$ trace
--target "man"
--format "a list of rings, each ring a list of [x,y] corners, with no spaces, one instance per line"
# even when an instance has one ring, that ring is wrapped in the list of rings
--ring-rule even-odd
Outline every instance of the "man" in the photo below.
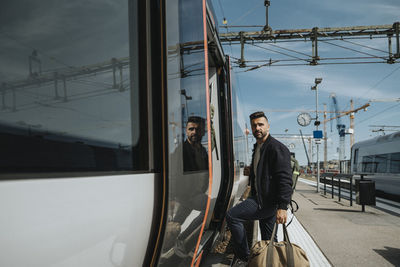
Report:
[[[295,153],[293,152],[290,153],[291,157],[291,160],[292,176],[293,185],[292,183],[293,192],[295,190],[298,178],[300,174],[300,167],[298,162],[296,158],[295,157]]]
[[[194,247],[197,239],[193,233],[197,233],[205,215],[205,208],[208,198],[206,194],[208,187],[208,176],[190,172],[204,172],[208,171],[208,154],[201,141],[205,133],[205,119],[198,116],[190,116],[186,124],[186,139],[183,144],[183,166],[184,176],[175,177],[177,183],[176,188],[176,200],[178,207],[172,220],[182,225],[194,209],[201,212],[192,220],[188,227],[177,237],[174,249],[175,254],[182,258],[187,257],[189,252],[187,248]]]
[[[247,261],[250,253],[245,230],[242,222],[250,220],[259,220],[262,240],[270,240],[273,228],[275,222],[279,224],[287,223],[287,208],[291,200],[292,188],[292,174],[290,160],[290,153],[286,146],[279,142],[269,134],[269,123],[267,118],[263,112],[254,112],[250,117],[252,132],[257,141],[254,147],[251,166],[245,169],[245,175],[250,175],[251,189],[251,196],[244,201],[229,210],[226,216],[227,222],[232,234],[235,256],[237,259],[236,266],[244,265]]]
[[[205,119],[197,116],[190,116],[188,120],[186,127],[186,134],[187,138],[183,145],[183,150],[184,170],[185,172],[189,171],[208,170],[208,156],[207,152],[201,143],[202,138],[205,133]]]

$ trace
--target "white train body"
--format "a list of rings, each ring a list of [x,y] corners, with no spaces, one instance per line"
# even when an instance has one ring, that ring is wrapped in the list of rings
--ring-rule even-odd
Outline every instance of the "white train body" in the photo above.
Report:
[[[378,195],[384,196],[398,200],[400,193],[400,132],[396,132],[389,135],[381,136],[371,139],[356,143],[352,148],[351,159],[351,169],[353,173],[357,174],[361,173],[376,181],[376,188],[378,191]]]
[[[243,175],[243,166],[249,163],[245,131],[245,121],[232,79],[229,59],[223,53],[211,8],[205,0],[172,1],[132,0],[108,1],[26,1],[1,1],[0,43],[0,267],[51,267],[179,266],[195,266],[213,246],[225,229],[225,215],[246,189],[248,177]],[[184,156],[184,144],[187,139],[186,127],[190,117],[199,117],[205,122],[201,145],[207,155],[202,168],[185,170],[184,162],[195,155]],[[183,235],[186,229],[192,229],[190,236]]]

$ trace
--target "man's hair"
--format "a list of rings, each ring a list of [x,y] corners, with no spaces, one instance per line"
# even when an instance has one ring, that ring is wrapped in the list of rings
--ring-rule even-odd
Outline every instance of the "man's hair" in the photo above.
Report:
[[[203,129],[205,126],[205,119],[199,116],[190,116],[188,119],[187,123],[195,123],[200,124],[200,125]]]
[[[250,121],[251,121],[258,118],[264,117],[267,121],[268,123],[268,120],[267,116],[263,113],[265,112],[260,111],[256,111],[258,112],[255,112],[251,114],[250,114],[249,118],[250,116]]]

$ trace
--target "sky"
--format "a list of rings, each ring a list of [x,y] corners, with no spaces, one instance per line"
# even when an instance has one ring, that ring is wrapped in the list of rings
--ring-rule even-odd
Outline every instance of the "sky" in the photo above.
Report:
[[[233,68],[239,88],[239,95],[245,115],[261,109],[266,112],[270,122],[270,131],[272,136],[291,135],[299,135],[300,128],[304,135],[311,135],[315,127],[313,123],[305,127],[298,125],[297,117],[301,112],[292,110],[316,110],[315,91],[311,91],[315,78],[322,77],[322,83],[318,85],[318,110],[323,110],[325,102],[328,110],[332,110],[332,92],[336,95],[339,111],[350,111],[350,100],[353,99],[355,109],[374,99],[400,98],[400,64],[353,64],[351,65],[287,66],[263,67],[253,71],[244,72],[243,68]],[[335,1],[301,0],[271,0],[269,11],[269,24],[273,30],[286,29],[310,29],[314,27],[338,27],[353,26],[390,25],[400,20],[400,0],[390,0],[375,1],[369,0],[339,0]],[[384,134],[375,130],[383,128],[370,125],[400,126],[400,102],[372,102],[367,111],[360,111],[355,114],[355,124],[354,131],[355,143]],[[263,0],[212,0],[217,20],[221,27],[224,16],[229,25],[265,25],[265,9]],[[382,39],[350,40],[358,45],[338,41],[336,44],[366,53],[386,57],[388,49],[387,37]],[[284,59],[288,57],[251,45],[245,45],[245,60]],[[319,42],[319,57],[333,57],[366,56],[360,53]],[[328,160],[338,159],[339,136],[336,128],[337,120],[327,124],[328,150]],[[306,165],[307,159],[301,139],[278,138],[294,152],[301,165]],[[311,55],[311,42],[280,43],[278,46]],[[240,46],[224,44],[224,52],[234,58],[240,58]],[[347,160],[350,156],[350,135],[345,136],[345,154]],[[231,32],[260,30],[260,28],[229,28]],[[343,116],[340,121],[349,128],[349,116]],[[279,51],[288,52],[264,44],[257,45]],[[320,145],[319,159],[323,161],[323,145]],[[220,33],[228,31],[224,28],[220,28]],[[316,161],[316,148],[312,158]],[[315,112],[310,112],[311,117],[315,118]],[[297,53],[291,55],[304,58]],[[400,131],[400,128],[386,128]],[[386,130],[385,135],[394,131]],[[392,39],[394,47],[396,41]],[[277,110],[286,110],[278,113]]]

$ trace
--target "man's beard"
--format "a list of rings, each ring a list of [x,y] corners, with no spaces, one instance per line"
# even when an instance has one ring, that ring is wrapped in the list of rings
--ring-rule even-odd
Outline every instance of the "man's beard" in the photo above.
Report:
[[[253,134],[257,140],[263,140],[266,135],[266,133],[261,132],[263,131],[259,131],[257,132],[256,132]],[[261,135],[258,134],[261,133]]]
[[[199,137],[194,135],[194,136],[189,137],[189,138],[191,142],[191,143],[195,144],[200,142],[200,138]]]

